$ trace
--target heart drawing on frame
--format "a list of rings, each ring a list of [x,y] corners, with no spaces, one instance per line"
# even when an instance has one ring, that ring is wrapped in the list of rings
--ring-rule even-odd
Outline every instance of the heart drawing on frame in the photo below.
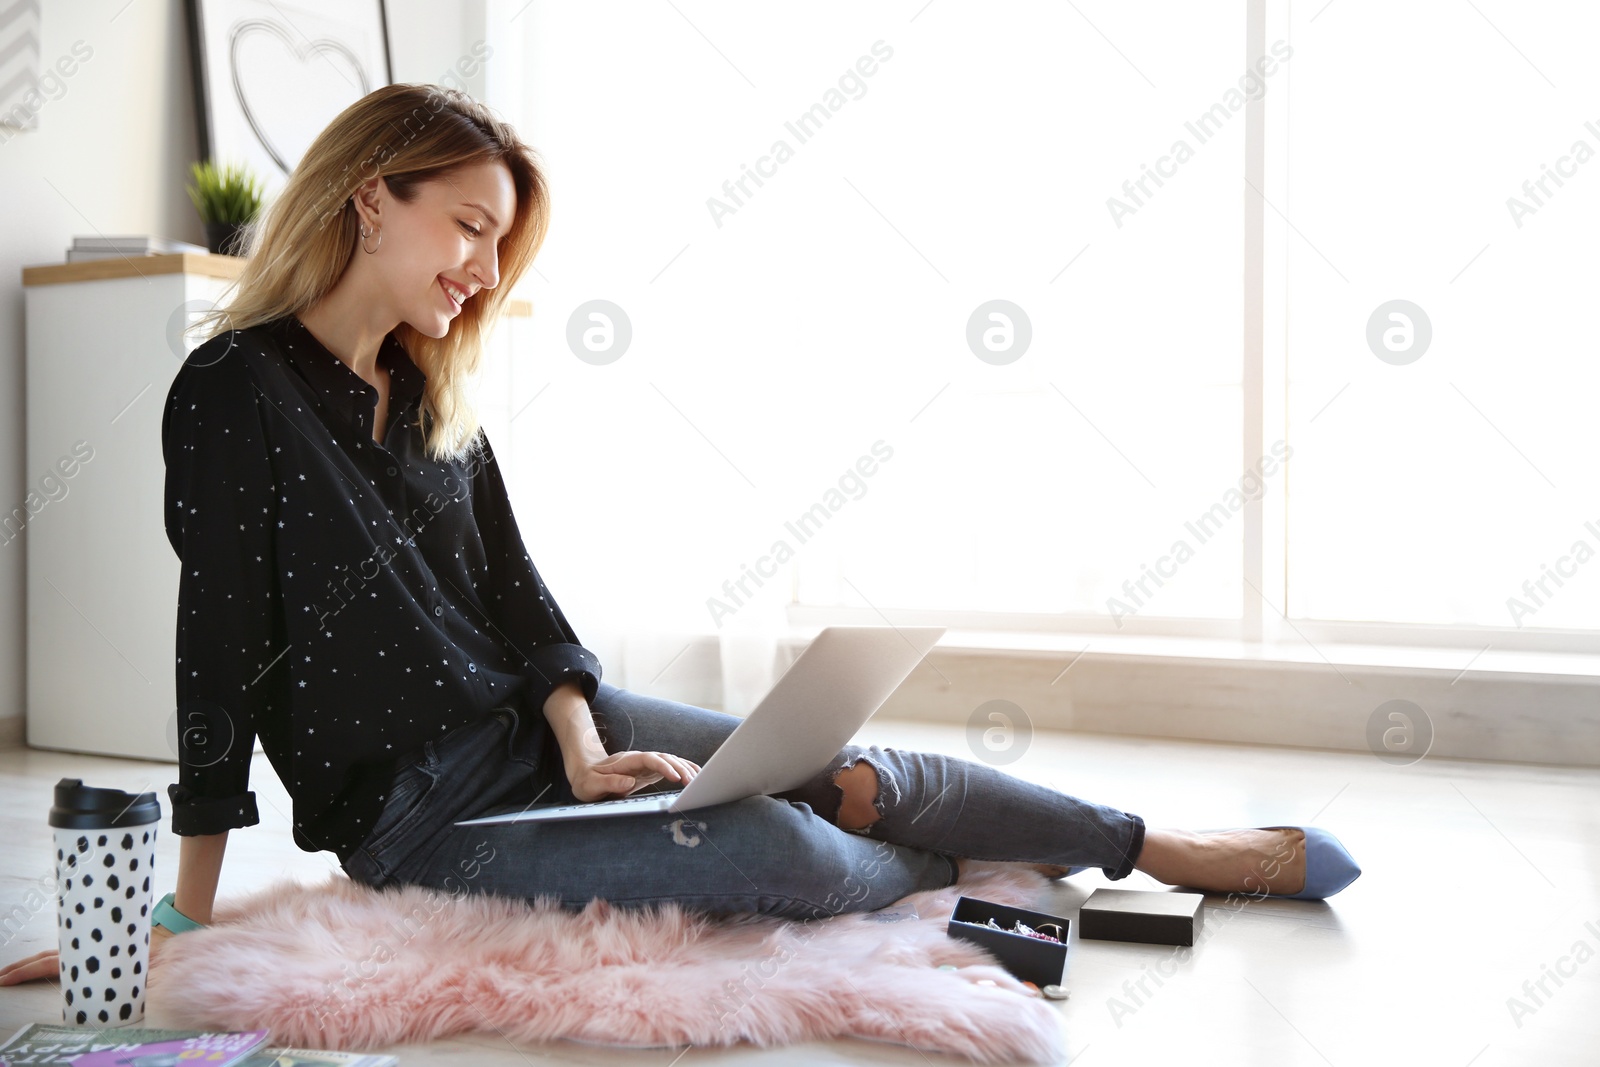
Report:
[[[296,163],[317,131],[305,128],[306,114],[300,102],[308,97],[323,102],[348,97],[351,103],[371,92],[369,77],[358,55],[342,42],[326,38],[296,43],[282,26],[263,19],[245,19],[233,26],[228,47],[233,91],[243,117],[261,146],[286,177],[294,167],[284,150],[293,149]]]

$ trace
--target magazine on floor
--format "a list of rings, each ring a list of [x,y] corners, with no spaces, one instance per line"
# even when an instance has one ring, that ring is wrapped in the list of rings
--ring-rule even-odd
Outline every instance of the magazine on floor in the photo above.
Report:
[[[16,1032],[0,1049],[0,1067],[130,1067],[134,1064],[151,1064],[167,1056],[173,1064],[205,1063],[206,1067],[396,1067],[398,1060],[394,1055],[354,1053],[282,1047],[265,1047],[268,1030],[232,1031],[168,1030],[142,1027],[96,1028],[34,1023]]]
[[[200,1055],[210,1067],[233,1067],[265,1043],[269,1030],[231,1032],[223,1031],[168,1030],[140,1027],[104,1028],[79,1027],[56,1024],[29,1024],[12,1036],[0,1050],[0,1067],[127,1067],[137,1061],[153,1065],[169,1057],[173,1064],[200,1062]]]

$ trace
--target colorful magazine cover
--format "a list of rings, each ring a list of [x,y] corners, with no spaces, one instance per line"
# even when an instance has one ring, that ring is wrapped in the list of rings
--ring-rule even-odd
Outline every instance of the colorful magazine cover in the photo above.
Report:
[[[95,1029],[53,1024],[29,1024],[0,1047],[0,1067],[86,1067],[91,1064],[89,1056],[107,1054],[123,1058],[137,1045],[139,1058],[126,1061],[128,1067],[156,1067],[158,1054],[145,1046],[205,1037],[256,1036],[243,1058],[236,1051],[231,1058],[206,1058],[194,1055],[162,1062],[209,1067],[398,1067],[397,1056],[282,1047],[261,1047],[268,1031],[257,1031],[242,1035],[136,1027]],[[97,1060],[93,1063],[124,1063],[121,1058]]]
[[[73,1067],[233,1067],[262,1045],[270,1034],[267,1029],[241,1032],[203,1032],[177,1039],[129,1041],[125,1047],[110,1050],[92,1051],[73,1060]]]
[[[29,1024],[0,1046],[0,1067],[178,1067],[185,1064],[194,1067],[234,1067],[264,1043],[270,1031],[215,1032],[134,1027],[97,1029],[47,1024]]]

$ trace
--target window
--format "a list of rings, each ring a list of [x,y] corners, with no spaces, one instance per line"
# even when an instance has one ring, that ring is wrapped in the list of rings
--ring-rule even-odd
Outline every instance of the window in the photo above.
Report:
[[[1600,495],[1595,494],[1593,424],[1600,379],[1587,324],[1600,275],[1586,237],[1600,222],[1600,131],[1584,84],[1595,79],[1577,44],[1600,27],[1600,15],[1585,5],[1562,3],[1523,9],[1422,4],[1332,11],[1299,33],[1291,70],[1288,215],[1301,235],[1287,246],[1289,425],[1295,448],[1288,517],[1289,611],[1296,617],[1509,627],[1600,628]],[[1373,352],[1366,335],[1376,314],[1400,350]],[[1420,32],[1432,42],[1424,55],[1404,43]]]
[[[556,220],[533,283],[537,352],[510,404],[517,442],[579,459],[592,490],[567,524],[546,515],[536,530],[554,587],[580,579],[634,617],[705,631],[756,602],[796,603],[812,617],[897,610],[964,626],[1256,636],[1292,624],[1412,627],[1429,639],[1482,646],[1483,635],[1600,627],[1600,556],[1600,511],[1586,435],[1600,377],[1581,322],[1597,279],[1584,243],[1600,201],[1600,113],[1585,113],[1587,10],[1569,2],[1540,8],[1171,3],[932,5],[894,15],[862,6],[642,8],[624,22],[579,5],[541,10],[529,37],[530,133],[552,170]],[[575,315],[600,298],[626,315],[630,348],[612,363],[570,358]],[[602,59],[557,43],[600,33],[609,41]],[[1367,342],[1428,335],[1420,357]]]

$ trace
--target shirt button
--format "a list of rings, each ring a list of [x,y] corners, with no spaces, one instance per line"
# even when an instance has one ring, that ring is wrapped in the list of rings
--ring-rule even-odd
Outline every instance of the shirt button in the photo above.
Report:
[[[398,472],[395,466],[391,466],[387,468],[388,475],[393,476]]]
[[[469,671],[476,672],[477,669],[475,664],[469,662]]]
[[[435,616],[442,616],[442,606],[435,606],[434,611]]]

